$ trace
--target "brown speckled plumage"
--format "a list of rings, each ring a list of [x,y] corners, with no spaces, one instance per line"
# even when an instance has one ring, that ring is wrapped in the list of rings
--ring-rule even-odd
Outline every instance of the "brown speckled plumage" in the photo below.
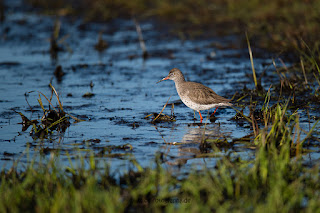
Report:
[[[169,73],[167,77],[163,78],[161,81],[170,79],[174,81],[179,96],[184,104],[190,108],[198,112],[202,121],[202,117],[200,111],[203,110],[207,110],[216,107],[216,110],[220,106],[232,106],[229,99],[227,99],[218,95],[210,88],[199,83],[193,82],[187,82],[184,77],[181,71],[177,68],[173,68]]]

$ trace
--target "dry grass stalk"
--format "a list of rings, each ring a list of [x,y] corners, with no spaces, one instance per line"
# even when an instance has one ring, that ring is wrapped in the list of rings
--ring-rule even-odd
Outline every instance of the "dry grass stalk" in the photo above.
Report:
[[[159,114],[158,115],[152,122],[155,122],[160,116],[162,112],[163,112],[167,105],[169,100],[170,100],[171,96],[170,96],[167,101],[166,103]]]

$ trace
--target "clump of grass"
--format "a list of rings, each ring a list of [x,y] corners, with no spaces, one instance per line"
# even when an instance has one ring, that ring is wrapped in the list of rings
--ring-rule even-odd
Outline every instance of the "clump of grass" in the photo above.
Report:
[[[293,112],[292,114],[287,111],[288,102],[284,105],[277,103],[272,109],[266,107],[263,111],[264,123],[265,124],[263,128],[259,129],[259,133],[255,139],[255,144],[265,146],[269,148],[272,147],[278,147],[286,145],[290,146],[291,154],[299,156],[303,150],[302,148],[304,143],[311,135],[318,122],[319,121],[315,122],[313,126],[308,133],[307,131],[306,134],[302,139],[303,128],[302,130],[299,124],[299,115],[297,112]]]
[[[50,84],[51,92],[51,97],[49,98],[41,92],[39,92],[39,97],[38,102],[43,114],[41,118],[34,120],[30,120],[24,115],[20,112],[16,112],[21,116],[23,125],[22,130],[24,131],[30,127],[28,126],[32,126],[32,135],[36,140],[37,138],[42,139],[47,138],[49,134],[53,133],[53,131],[61,132],[65,132],[65,131],[70,125],[70,118],[71,118],[78,122],[81,121],[75,117],[65,112],[63,108],[63,105],[57,92],[55,88]],[[59,106],[55,107],[52,102],[53,96],[54,94]],[[42,97],[48,102],[49,109],[46,109],[44,106]]]
[[[232,119],[241,124],[241,123],[245,122],[249,124],[253,132],[250,137],[250,140],[254,142],[254,146],[258,147],[263,146],[267,148],[274,147],[279,149],[281,146],[288,145],[292,156],[298,156],[309,151],[303,148],[305,143],[311,137],[313,132],[319,121],[318,120],[314,122],[312,127],[309,127],[309,132],[300,127],[300,117],[297,106],[295,104],[296,101],[292,97],[288,97],[286,102],[282,101],[285,97],[276,96],[272,97],[271,85],[264,97],[264,103],[260,105],[262,97],[251,94],[249,101],[242,98],[237,99],[245,102],[244,103],[250,108],[250,114],[247,116],[243,114],[243,110],[239,111],[238,109],[234,108],[237,113]],[[303,108],[306,105],[302,105]]]
[[[152,123],[163,122],[171,122],[175,121],[174,109],[174,105],[172,102],[171,107],[172,105],[171,110],[171,116],[167,115],[162,113],[168,104],[169,100],[170,100],[171,96],[170,96],[167,101],[166,103],[160,112],[161,113],[156,113],[150,114],[146,116],[145,115],[145,120],[146,119],[151,116],[153,116],[154,117],[152,121],[151,121]]]

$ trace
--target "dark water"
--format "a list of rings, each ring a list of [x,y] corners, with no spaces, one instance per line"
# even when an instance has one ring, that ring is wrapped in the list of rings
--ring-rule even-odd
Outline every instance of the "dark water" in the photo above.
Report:
[[[231,108],[219,109],[216,114],[217,118],[216,122],[205,121],[206,125],[198,125],[199,121],[193,121],[193,111],[182,104],[175,104],[176,122],[152,124],[150,119],[144,119],[148,114],[160,111],[170,96],[170,102],[180,102],[172,80],[156,84],[156,82],[167,75],[170,69],[176,67],[182,70],[188,80],[200,82],[210,87],[220,95],[230,98],[245,85],[249,88],[253,88],[252,73],[247,49],[238,47],[240,42],[233,36],[200,40],[182,40],[171,35],[151,22],[142,22],[141,27],[149,55],[146,60],[143,59],[134,22],[130,20],[118,20],[108,24],[86,23],[79,19],[60,18],[61,25],[59,46],[63,48],[54,60],[50,53],[50,39],[56,18],[37,14],[24,9],[20,5],[19,1],[9,1],[5,21],[1,26],[0,55],[0,167],[10,168],[14,160],[29,161],[24,153],[29,145],[29,155],[38,156],[40,147],[50,150],[41,156],[47,158],[53,156],[55,152],[49,149],[60,150],[62,161],[68,161],[67,152],[71,156],[81,154],[88,157],[90,150],[98,154],[103,148],[128,144],[132,146],[132,150],[113,149],[109,154],[124,154],[119,157],[109,156],[97,157],[101,163],[110,163],[113,170],[127,168],[130,160],[134,158],[143,166],[150,166],[155,154],[162,153],[168,166],[182,165],[182,170],[188,171],[193,166],[201,166],[214,167],[217,157],[230,152],[246,158],[254,157],[254,153],[240,144],[208,157],[204,157],[199,145],[202,138],[225,139],[229,142],[236,138],[240,138],[251,133],[249,124],[240,125],[231,119],[237,113]],[[22,132],[21,117],[13,109],[22,113],[30,119],[39,119],[43,114],[37,100],[40,92],[50,97],[51,92],[49,86],[50,81],[59,93],[65,111],[86,121],[71,124],[64,134],[57,134],[44,141],[38,139],[34,140],[29,133],[32,127]],[[260,73],[272,62],[271,58],[254,58],[256,72]],[[110,45],[104,52],[98,52],[94,47],[101,31],[104,39]],[[55,76],[54,72],[59,64],[65,73],[60,82]],[[89,91],[95,95],[89,99],[82,96]],[[164,114],[171,114],[170,107],[166,107]],[[273,79],[276,75],[271,71],[266,73]],[[307,130],[309,125],[307,121],[301,124]],[[99,142],[84,142],[92,139],[99,139]],[[315,152],[307,157],[318,158]],[[265,88],[269,88],[269,83],[263,82]],[[34,111],[30,111],[26,98]],[[48,104],[42,96],[44,104],[48,108]],[[171,144],[178,141],[178,145]],[[248,114],[247,107],[244,113]]]

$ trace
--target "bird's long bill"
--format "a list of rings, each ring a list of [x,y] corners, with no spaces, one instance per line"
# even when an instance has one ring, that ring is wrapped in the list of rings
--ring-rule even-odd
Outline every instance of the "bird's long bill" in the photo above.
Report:
[[[164,78],[157,82],[158,83],[163,82],[161,81],[167,80],[170,78],[168,76]]]

